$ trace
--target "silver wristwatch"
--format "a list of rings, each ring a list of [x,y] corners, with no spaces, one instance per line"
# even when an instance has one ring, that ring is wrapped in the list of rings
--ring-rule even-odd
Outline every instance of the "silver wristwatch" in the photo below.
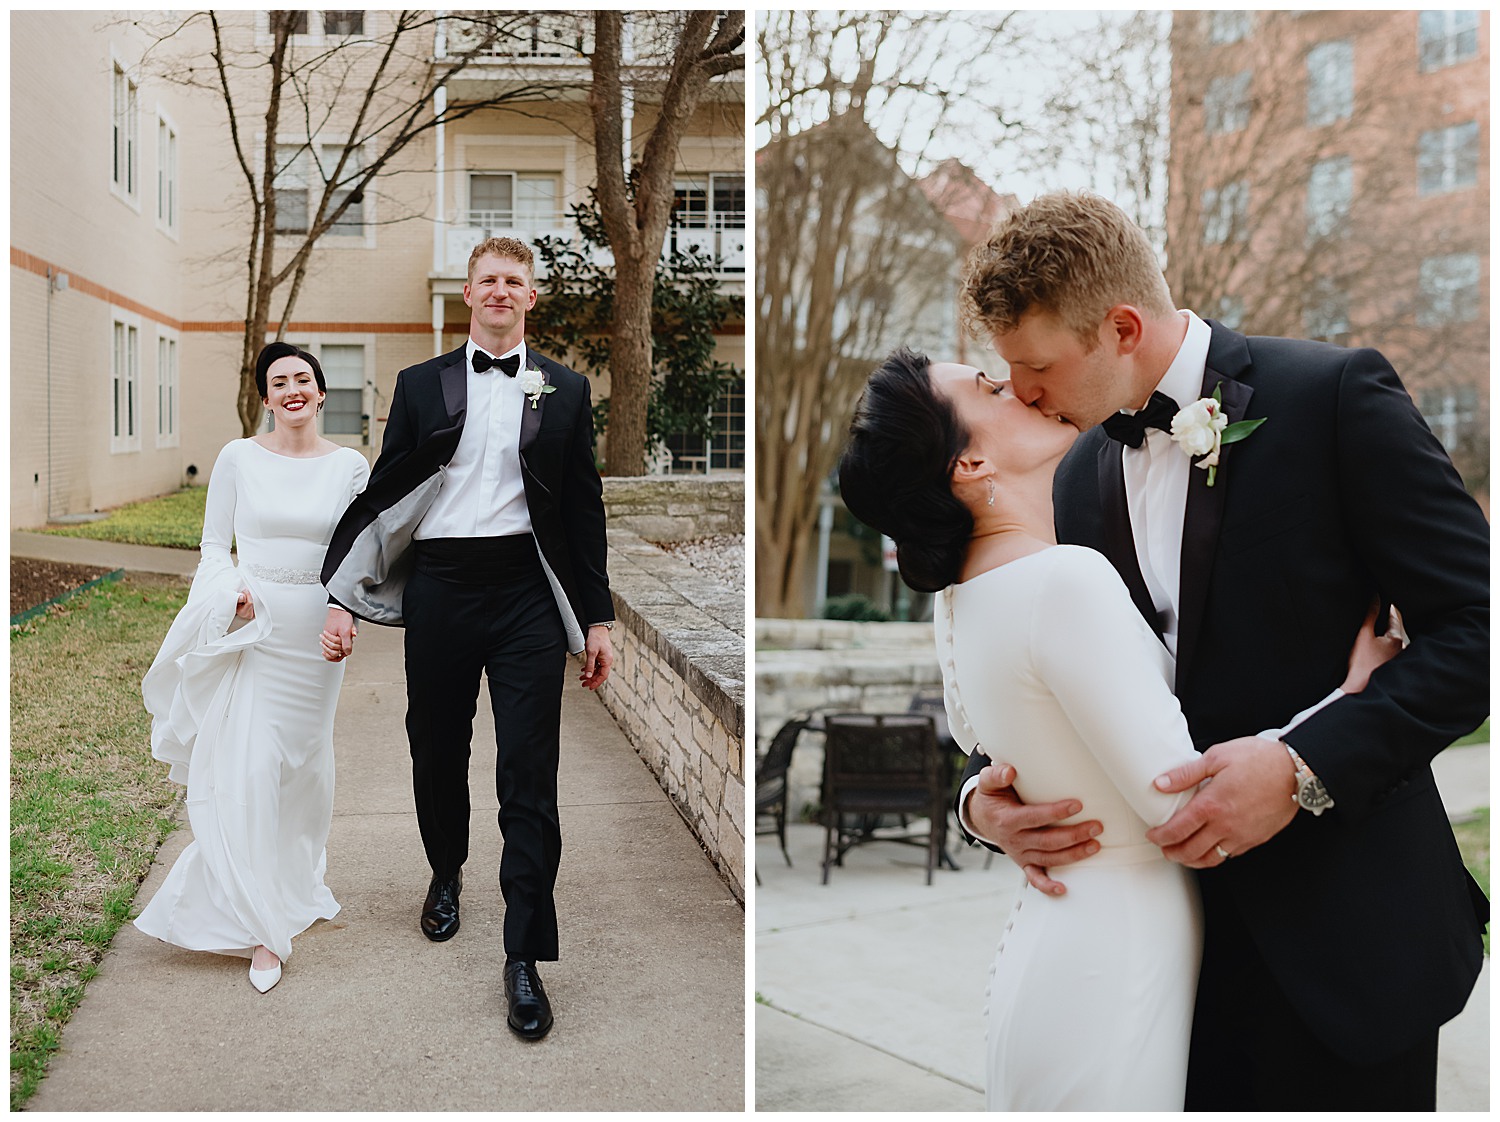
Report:
[[[1296,770],[1295,775],[1296,789],[1291,799],[1301,808],[1316,816],[1335,805],[1322,781],[1317,777],[1299,754],[1290,745],[1283,742],[1290,756]]]

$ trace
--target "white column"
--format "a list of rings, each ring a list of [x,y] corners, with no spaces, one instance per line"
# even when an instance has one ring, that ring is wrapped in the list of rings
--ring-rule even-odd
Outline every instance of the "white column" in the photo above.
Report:
[[[827,598],[827,572],[829,560],[831,533],[834,519],[833,496],[828,494],[826,482],[823,491],[819,498],[818,531],[818,548],[816,566],[815,607],[815,618],[821,618]]]
[[[434,226],[433,271],[434,275],[442,275],[444,269],[446,224],[445,219],[445,123],[443,119],[446,109],[447,95],[445,86],[439,86],[434,93],[434,107],[437,118],[435,133],[435,175],[436,205]]]
[[[439,293],[434,293],[432,297],[432,325],[434,333],[434,357],[443,354],[443,341],[442,337],[445,315],[445,296]]]

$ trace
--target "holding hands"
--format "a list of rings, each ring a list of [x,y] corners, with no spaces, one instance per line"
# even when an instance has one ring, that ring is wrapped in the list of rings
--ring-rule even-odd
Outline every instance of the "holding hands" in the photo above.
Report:
[[[320,637],[323,658],[332,662],[342,661],[352,653],[354,639],[357,634],[353,615],[343,608],[329,605],[325,627]]]

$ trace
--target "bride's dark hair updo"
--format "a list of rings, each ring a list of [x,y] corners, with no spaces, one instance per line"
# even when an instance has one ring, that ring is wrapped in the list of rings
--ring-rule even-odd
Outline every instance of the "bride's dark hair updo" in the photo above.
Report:
[[[326,392],[326,382],[318,359],[312,354],[284,341],[274,341],[264,346],[257,358],[255,368],[256,385],[260,396],[263,400],[268,396],[268,369],[271,364],[284,357],[298,357],[309,363],[319,390]]]
[[[895,540],[901,578],[916,591],[935,592],[957,581],[973,528],[972,515],[951,491],[951,471],[970,440],[950,401],[936,392],[929,375],[929,360],[904,346],[891,354],[871,375],[856,406],[848,442],[839,465],[839,485],[843,502],[855,517]]]

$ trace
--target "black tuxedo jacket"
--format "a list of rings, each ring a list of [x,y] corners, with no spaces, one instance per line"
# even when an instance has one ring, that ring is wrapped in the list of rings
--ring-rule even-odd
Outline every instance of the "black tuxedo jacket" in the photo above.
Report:
[[[332,536],[322,576],[332,598],[363,619],[400,626],[402,592],[412,564],[412,535],[443,484],[445,472],[461,437],[467,409],[466,346],[404,370],[398,374],[381,450],[366,490],[351,503]],[[540,369],[553,392],[541,394],[534,409],[528,400],[521,419],[520,458],[526,499],[534,536],[568,634],[570,652],[582,650],[587,626],[615,619],[606,572],[606,540],[601,478],[595,466],[590,392],[587,378],[527,348],[528,366]]]
[[[1340,685],[1361,618],[1376,594],[1400,608],[1412,646],[1373,674],[1367,690],[1329,706],[1285,736],[1325,783],[1336,805],[1318,818],[1303,811],[1271,841],[1201,875],[1210,939],[1215,907],[1235,907],[1292,1004],[1325,1043],[1350,1059],[1371,1063],[1409,1048],[1463,1008],[1480,967],[1488,903],[1463,867],[1429,767],[1434,755],[1488,714],[1488,524],[1387,362],[1373,350],[1241,335],[1213,322],[1203,396],[1219,385],[1228,420],[1267,418],[1247,440],[1224,447],[1212,489],[1203,470],[1192,470],[1183,532],[1176,690],[1197,748],[1278,727]],[[1137,561],[1125,499],[1120,446],[1095,427],[1080,438],[1056,472],[1054,491],[1057,539],[1097,549],[1111,559],[1149,623],[1155,616]],[[988,763],[979,747],[967,775]]]

